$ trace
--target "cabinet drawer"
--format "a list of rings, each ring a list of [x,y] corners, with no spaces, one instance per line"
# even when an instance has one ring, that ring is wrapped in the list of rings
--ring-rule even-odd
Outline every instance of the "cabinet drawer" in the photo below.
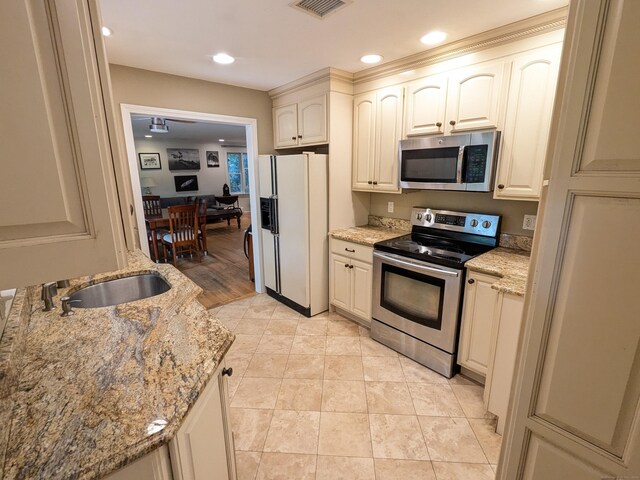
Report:
[[[373,248],[368,246],[358,244],[342,240],[331,238],[330,245],[331,243],[331,252],[343,256],[370,264],[372,264],[373,258]]]

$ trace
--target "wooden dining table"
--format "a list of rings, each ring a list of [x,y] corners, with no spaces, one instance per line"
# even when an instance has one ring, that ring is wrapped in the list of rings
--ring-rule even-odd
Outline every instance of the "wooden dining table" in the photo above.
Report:
[[[169,230],[170,224],[168,212],[168,208],[162,208],[162,216],[145,216],[145,222],[149,230],[151,235],[154,259],[157,263],[159,261],[157,232],[158,229],[164,229]],[[206,217],[199,217],[200,225],[200,230],[203,234],[202,237],[202,242],[203,254],[208,255],[206,233]]]

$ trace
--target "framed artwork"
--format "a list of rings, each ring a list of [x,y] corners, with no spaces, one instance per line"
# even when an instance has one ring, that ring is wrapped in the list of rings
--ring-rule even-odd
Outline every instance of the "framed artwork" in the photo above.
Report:
[[[200,164],[199,149],[194,149],[172,148],[167,148],[167,154],[169,165],[169,171],[190,170],[200,170]]]
[[[138,153],[139,161],[141,170],[152,170],[161,169],[161,162],[159,153]]]
[[[219,152],[217,151],[206,151],[206,157],[207,167],[210,168],[218,168],[220,164],[219,163]]]
[[[198,191],[198,181],[196,175],[180,175],[174,177],[176,192]]]

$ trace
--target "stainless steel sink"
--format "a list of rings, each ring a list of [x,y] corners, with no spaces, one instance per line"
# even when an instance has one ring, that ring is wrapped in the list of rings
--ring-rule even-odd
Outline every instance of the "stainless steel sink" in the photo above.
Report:
[[[171,286],[164,278],[157,274],[144,274],[110,280],[85,287],[69,295],[71,301],[74,308],[95,308],[122,304],[155,296],[163,293],[169,290]]]

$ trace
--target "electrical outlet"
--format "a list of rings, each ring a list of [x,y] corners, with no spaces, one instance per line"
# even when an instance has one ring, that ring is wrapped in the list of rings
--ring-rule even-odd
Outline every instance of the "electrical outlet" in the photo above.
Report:
[[[535,215],[524,215],[523,228],[525,230],[535,230],[536,218],[538,217]]]
[[[388,203],[388,213],[393,213],[394,211],[394,203],[395,202],[391,201],[389,202]]]

